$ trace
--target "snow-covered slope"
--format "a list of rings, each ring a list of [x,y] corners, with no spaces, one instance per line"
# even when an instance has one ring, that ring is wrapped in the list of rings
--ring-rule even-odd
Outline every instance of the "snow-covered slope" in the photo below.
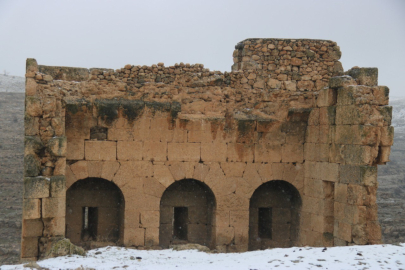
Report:
[[[390,105],[393,106],[392,126],[394,126],[395,132],[405,133],[405,97],[390,97]]]
[[[69,256],[49,259],[37,262],[40,267],[52,269],[136,269],[161,270],[182,269],[203,270],[230,269],[234,270],[241,269],[247,270],[252,269],[375,269],[398,269],[405,268],[405,244],[399,245],[388,245],[354,246],[326,248],[297,247],[282,249],[274,249],[242,253],[215,254],[200,252],[193,250],[182,251],[164,250],[150,251],[111,247],[102,248],[89,251],[87,257]],[[23,265],[1,266],[0,270],[15,269],[24,269]]]
[[[25,77],[6,75],[0,74],[0,92],[24,92],[25,90]]]

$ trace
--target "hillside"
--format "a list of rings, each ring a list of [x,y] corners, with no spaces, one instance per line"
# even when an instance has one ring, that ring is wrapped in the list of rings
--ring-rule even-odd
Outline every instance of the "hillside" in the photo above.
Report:
[[[390,161],[387,165],[378,167],[378,175],[379,185],[377,201],[379,208],[379,218],[382,228],[384,242],[386,243],[405,242],[405,216],[402,211],[405,207],[405,98],[391,98],[390,105],[393,106],[393,112],[392,127],[393,125],[395,130],[394,137],[394,144],[391,149]]]
[[[24,145],[23,140],[24,124],[23,120],[24,104],[24,93],[0,92],[0,264],[16,262],[19,258],[20,248],[23,186],[22,180],[23,174],[23,157]]]
[[[0,75],[0,265],[17,262],[19,258],[20,244],[22,204],[23,150],[23,138],[24,90],[24,78],[22,77]],[[393,119],[392,124],[395,128],[394,144],[391,154],[391,162],[384,166],[379,166],[379,187],[378,194],[379,216],[382,227],[384,242],[389,243],[405,242],[405,216],[403,212],[405,205],[405,98],[397,99],[393,98],[390,103],[393,107]]]
[[[23,93],[25,90],[25,78],[23,77],[15,76],[0,74],[0,92],[11,92],[18,93],[16,92]]]

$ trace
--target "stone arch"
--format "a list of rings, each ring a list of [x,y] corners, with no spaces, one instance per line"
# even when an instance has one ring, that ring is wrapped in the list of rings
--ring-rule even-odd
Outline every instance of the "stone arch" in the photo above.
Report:
[[[215,223],[216,201],[215,196],[211,189],[203,182],[193,179],[184,179],[173,183],[163,193],[160,204],[159,246],[166,248],[173,244],[179,244],[194,243],[203,245],[211,248],[215,247]]]
[[[125,202],[123,194],[118,186],[112,182],[101,178],[88,178],[77,181],[69,187],[66,193],[66,237],[70,239],[72,243],[88,248],[100,246],[121,244],[123,240],[124,224],[124,218]]]
[[[282,180],[273,180],[260,185],[254,192],[250,199],[249,214],[249,250],[264,249],[278,247],[290,247],[295,245],[298,241],[300,212],[302,203],[301,197],[299,191],[291,184]]]

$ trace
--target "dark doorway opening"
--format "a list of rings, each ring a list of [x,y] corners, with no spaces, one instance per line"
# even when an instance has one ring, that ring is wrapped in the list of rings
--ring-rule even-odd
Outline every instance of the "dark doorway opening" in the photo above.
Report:
[[[125,203],[123,195],[121,191],[113,182],[98,178],[89,178],[77,181],[66,191],[66,236],[74,244],[87,248],[94,246],[100,247],[106,245],[114,245],[121,244],[123,240],[124,211]]]
[[[215,248],[215,216],[216,202],[214,194],[207,185],[197,180],[191,179],[186,179],[175,182],[166,189],[162,196],[160,203],[159,245],[164,248],[167,248],[171,245],[193,243],[203,245],[211,248]]]
[[[96,240],[97,233],[98,215],[98,208],[96,207],[83,207],[82,211],[83,213],[83,221],[82,236],[82,240],[85,241],[92,240]]]
[[[291,247],[297,244],[299,232],[301,201],[301,197],[297,189],[288,182],[280,180],[275,180],[263,184],[257,188],[250,199],[249,214],[249,250],[254,250],[281,247]]]
[[[186,207],[174,207],[174,220],[173,237],[180,240],[188,240],[187,234],[188,212],[188,208]]]
[[[259,236],[260,238],[264,238],[271,239],[272,237],[272,208],[259,208],[258,219],[258,226]]]

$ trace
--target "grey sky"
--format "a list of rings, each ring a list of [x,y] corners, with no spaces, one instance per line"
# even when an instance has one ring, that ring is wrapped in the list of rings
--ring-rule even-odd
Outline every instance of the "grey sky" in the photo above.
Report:
[[[177,62],[192,63],[201,63],[212,70],[229,71],[232,64],[232,53],[236,44],[243,39],[256,37],[271,38],[302,38],[329,39],[337,42],[343,53],[341,61],[346,70],[354,66],[379,68],[379,84],[389,86],[392,96],[405,96],[404,86],[405,68],[405,0],[351,0],[331,1],[327,0],[265,1],[216,0],[192,1],[146,0],[142,1],[98,0],[0,0],[0,73],[6,70],[12,75],[24,76],[26,58],[36,58],[39,64],[64,66],[120,68],[126,64],[147,65],[163,62],[168,66]]]

